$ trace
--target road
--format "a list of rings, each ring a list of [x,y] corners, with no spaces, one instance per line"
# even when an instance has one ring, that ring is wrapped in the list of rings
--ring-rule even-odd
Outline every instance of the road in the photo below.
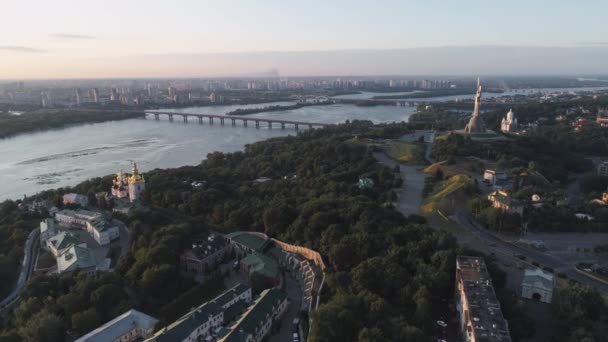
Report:
[[[396,208],[399,211],[406,217],[412,214],[420,214],[420,207],[423,197],[422,195],[426,176],[421,170],[418,170],[424,166],[413,166],[400,164],[398,162],[391,159],[382,152],[376,152],[372,154],[380,164],[393,168],[396,164],[400,165],[400,172],[403,182],[398,194],[398,198]]]
[[[8,306],[18,299],[19,294],[34,270],[37,251],[39,231],[38,229],[34,229],[29,235],[24,248],[24,259],[22,264],[21,271],[14,290],[5,298],[0,303],[0,311],[4,310]]]
[[[566,274],[568,278],[596,289],[604,294],[608,294],[608,285],[602,283],[593,279],[580,274],[568,263],[558,258],[536,250],[513,244],[503,240],[485,229],[465,212],[460,210],[451,218],[461,226],[476,235],[487,244],[491,246],[496,246],[493,249],[495,253],[511,257],[516,261],[520,261],[514,255],[522,255],[526,257],[526,260],[537,262],[542,267],[549,267],[555,270],[555,272],[561,272]]]
[[[297,282],[290,273],[284,271],[285,290],[287,293],[290,300],[288,308],[281,318],[280,330],[269,338],[269,342],[273,342],[292,341],[293,339],[294,328],[292,323],[295,318],[299,317],[302,304],[302,292]]]

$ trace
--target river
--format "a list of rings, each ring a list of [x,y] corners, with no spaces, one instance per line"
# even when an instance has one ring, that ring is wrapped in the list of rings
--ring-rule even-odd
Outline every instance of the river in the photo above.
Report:
[[[211,127],[207,122],[200,126],[195,119],[186,124],[178,120],[173,122],[138,119],[126,120],[82,125],[20,135],[0,141],[0,200],[21,198],[24,194],[30,196],[42,190],[73,185],[89,178],[115,173],[121,168],[130,170],[130,161],[135,160],[142,171],[158,168],[168,168],[201,163],[208,153],[216,151],[229,152],[240,150],[247,144],[273,137],[296,134],[293,129],[267,128],[222,126],[217,123]],[[350,119],[363,119],[381,122],[406,120],[415,108],[389,106],[363,107],[337,104],[325,106],[312,106],[286,112],[257,113],[250,117],[275,117],[329,123],[338,123]],[[278,102],[243,106],[224,106],[171,109],[171,111],[216,114],[222,114],[240,108],[254,108],[272,105],[285,105],[291,102]]]
[[[253,127],[210,125],[206,122],[201,126],[193,119],[187,125],[177,120],[173,123],[163,121],[133,119],[129,120],[82,125],[21,135],[0,141],[0,200],[15,199],[47,189],[73,185],[89,178],[115,173],[121,168],[129,170],[131,160],[136,160],[143,172],[156,168],[168,168],[201,163],[208,153],[216,151],[229,152],[240,150],[247,144],[273,137],[295,134],[295,130],[263,127],[259,129]],[[346,104],[308,106],[289,111],[279,111],[254,114],[250,117],[276,118],[327,123],[340,123],[346,120],[371,120],[377,123],[407,121],[410,115],[415,111],[415,107],[382,106],[362,107]],[[233,105],[171,109],[166,111],[214,114],[223,114],[239,108],[258,108],[273,105],[288,105],[294,102],[275,102],[249,105]],[[420,100],[427,101],[444,101],[456,98],[469,98],[473,96],[447,96]],[[382,94],[374,93],[360,93],[358,99]],[[515,90],[504,94],[484,94],[485,97],[516,94]],[[547,91],[569,91],[575,89],[548,89]]]
[[[528,89],[514,89],[506,91],[502,93],[483,93],[482,98],[482,103],[484,98],[492,98],[505,96],[524,95],[528,95],[538,93],[551,94],[588,91],[606,90],[608,87],[604,86],[602,87],[590,87],[568,88],[550,88]],[[371,99],[376,96],[385,96],[406,95],[418,93],[424,93],[424,91],[420,91],[407,92],[387,93],[366,92],[364,91],[356,94],[339,95],[335,98],[346,99],[356,99],[360,100],[367,99]],[[403,100],[415,102],[417,101],[424,102],[440,102],[469,99],[474,99],[475,94],[469,94],[467,95],[459,95],[441,96],[426,98],[408,98]]]

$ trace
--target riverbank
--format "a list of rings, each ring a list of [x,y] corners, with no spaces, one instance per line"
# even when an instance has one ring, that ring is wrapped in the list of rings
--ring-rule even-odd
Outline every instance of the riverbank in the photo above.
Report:
[[[226,115],[232,115],[237,116],[248,115],[266,112],[270,112],[285,111],[299,109],[304,107],[313,106],[323,106],[336,104],[333,102],[322,102],[320,103],[298,103],[291,105],[279,105],[269,106],[258,108],[240,108],[226,113]]]
[[[377,100],[404,99],[411,99],[430,98],[446,96],[473,95],[477,92],[473,89],[467,89],[457,88],[455,89],[447,89],[431,90],[423,92],[418,92],[410,94],[387,95],[377,96],[372,97],[372,99]],[[500,94],[504,91],[496,89],[491,89],[483,91],[486,93]]]
[[[23,115],[4,115],[0,116],[0,139],[12,137],[20,134],[51,129],[62,128],[80,124],[97,123],[138,118],[143,117],[144,113],[131,111],[127,112],[117,111],[110,111],[89,110],[85,111],[65,111],[24,113]]]

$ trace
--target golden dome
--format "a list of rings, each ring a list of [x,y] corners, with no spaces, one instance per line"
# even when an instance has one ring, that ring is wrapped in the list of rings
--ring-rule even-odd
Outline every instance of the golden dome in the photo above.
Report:
[[[131,183],[140,182],[144,182],[144,177],[139,174],[136,163],[134,162],[133,161],[132,175],[128,178],[128,182]]]

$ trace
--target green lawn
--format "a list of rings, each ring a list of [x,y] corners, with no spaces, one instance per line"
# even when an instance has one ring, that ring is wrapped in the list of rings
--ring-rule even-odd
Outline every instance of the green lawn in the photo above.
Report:
[[[423,144],[410,143],[398,142],[392,142],[387,146],[386,150],[386,154],[391,158],[402,163],[417,164],[426,164],[424,157],[425,149]]]

